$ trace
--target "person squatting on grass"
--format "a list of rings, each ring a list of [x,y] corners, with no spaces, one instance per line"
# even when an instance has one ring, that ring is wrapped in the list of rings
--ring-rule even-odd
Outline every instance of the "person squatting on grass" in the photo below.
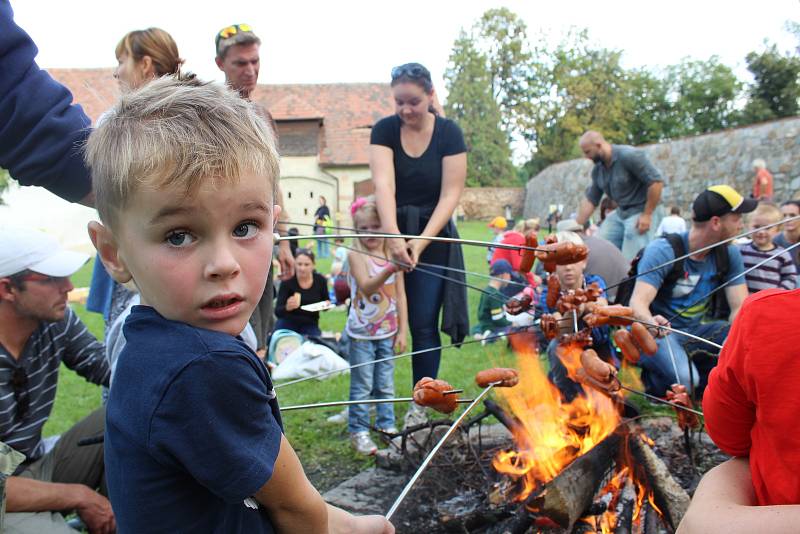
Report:
[[[349,340],[350,365],[354,365],[393,356],[393,349],[400,353],[405,351],[408,331],[407,311],[403,273],[388,258],[388,251],[385,238],[358,238],[348,256],[349,270],[348,279],[351,290],[351,304],[345,329]],[[371,365],[367,365],[351,370],[350,383],[350,400],[394,397],[394,361],[386,361]],[[368,405],[354,405],[349,407],[348,426],[352,445],[358,453],[370,455],[378,450],[368,433],[369,415]],[[350,209],[357,232],[380,233],[381,225],[374,196],[357,199]],[[393,403],[384,403],[376,405],[376,428],[389,433],[396,433]]]
[[[279,161],[269,127],[248,102],[220,84],[165,77],[122,97],[106,121],[90,137],[86,149],[101,221],[90,223],[89,234],[108,272],[121,284],[133,280],[140,292],[142,305],[134,307],[123,329],[128,343],[120,356],[107,408],[105,452],[108,489],[120,532],[180,531],[227,532],[394,532],[384,517],[357,517],[326,504],[305,476],[301,464],[284,434],[277,401],[268,372],[255,353],[237,338],[262,295],[270,265],[274,223],[281,209],[274,203]]]

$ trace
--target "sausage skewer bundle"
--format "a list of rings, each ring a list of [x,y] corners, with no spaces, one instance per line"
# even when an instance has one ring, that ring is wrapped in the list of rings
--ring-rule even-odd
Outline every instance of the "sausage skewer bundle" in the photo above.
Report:
[[[518,372],[514,369],[510,368],[490,368],[477,373],[475,377],[475,381],[478,386],[484,388],[493,384],[497,387],[515,387],[519,382]]]
[[[692,408],[692,404],[687,393],[686,386],[679,384],[673,384],[669,390],[667,390],[666,395],[667,400],[679,405],[684,406],[688,408]],[[677,416],[678,424],[681,429],[697,428],[699,424],[698,416],[689,411],[680,409],[676,407],[675,409]]]
[[[413,396],[414,402],[421,406],[429,407],[437,411],[445,414],[449,414],[453,412],[457,406],[457,394],[445,394],[453,390],[452,386],[443,380],[433,379],[429,377],[423,377],[414,385]]]
[[[591,306],[590,312],[583,317],[584,322],[592,328],[605,325],[624,326],[632,324],[634,314],[632,308],[620,305],[596,306]]]
[[[523,294],[508,299],[505,304],[506,310],[510,315],[518,315],[526,311],[531,308],[532,297],[524,292]]]
[[[616,394],[620,389],[620,383],[617,377],[617,369],[612,365],[602,360],[595,351],[591,349],[586,349],[581,354],[580,359],[582,368],[578,370],[577,376],[580,380],[594,387],[604,393],[612,395]]]

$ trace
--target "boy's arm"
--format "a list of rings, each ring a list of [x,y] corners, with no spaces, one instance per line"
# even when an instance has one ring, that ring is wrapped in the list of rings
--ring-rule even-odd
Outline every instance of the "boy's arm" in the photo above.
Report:
[[[780,279],[781,277],[780,286],[782,289],[791,290],[796,287],[797,277],[797,271],[795,266],[789,253],[784,252],[779,258],[781,262]]]
[[[755,498],[748,461],[742,458],[734,458],[710,470],[701,480],[688,509],[676,532],[680,534],[742,534],[756,532],[796,532],[800,517],[800,505],[768,506],[755,506]]]
[[[281,435],[280,449],[270,478],[253,497],[268,510],[270,518],[277,532],[328,532],[328,507],[319,493],[307,479],[299,460],[285,436]]]
[[[350,266],[350,273],[353,277],[359,290],[366,295],[370,295],[378,291],[388,278],[395,270],[394,264],[390,263],[374,277],[370,277],[364,256],[358,252],[352,251],[348,255],[348,259]]]

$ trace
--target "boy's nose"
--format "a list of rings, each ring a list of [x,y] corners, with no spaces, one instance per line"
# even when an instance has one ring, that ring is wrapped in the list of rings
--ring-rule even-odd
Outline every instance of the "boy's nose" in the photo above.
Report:
[[[212,249],[206,262],[204,274],[206,278],[213,279],[228,278],[239,273],[240,267],[238,262],[235,256],[228,246],[216,245]]]

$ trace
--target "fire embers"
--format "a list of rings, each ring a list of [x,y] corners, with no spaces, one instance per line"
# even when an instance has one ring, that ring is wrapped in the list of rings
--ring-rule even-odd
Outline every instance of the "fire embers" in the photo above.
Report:
[[[693,407],[685,386],[680,384],[673,384],[670,389],[666,391],[666,399],[674,403],[689,408]],[[681,429],[697,428],[699,424],[698,418],[694,413],[675,407],[677,415],[678,423]]]
[[[414,385],[413,396],[414,402],[421,406],[429,407],[439,412],[447,414],[451,413],[456,410],[458,398],[456,393],[446,393],[454,391],[452,386],[445,381],[428,377],[423,377]]]

